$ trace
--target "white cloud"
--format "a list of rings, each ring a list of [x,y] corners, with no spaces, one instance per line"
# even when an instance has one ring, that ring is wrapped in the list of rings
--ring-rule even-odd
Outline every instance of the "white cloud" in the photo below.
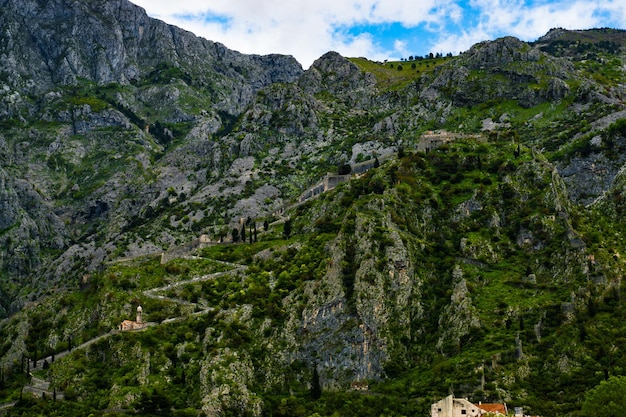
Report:
[[[233,49],[246,53],[282,53],[294,55],[306,68],[317,58],[331,49],[350,56],[380,57],[387,55],[373,37],[364,35],[352,36],[345,29],[355,25],[372,25],[396,22],[408,27],[424,23],[441,26],[448,15],[459,19],[461,9],[450,0],[443,1],[431,0],[293,0],[288,2],[280,0],[216,0],[209,2],[198,0],[135,0],[135,3],[145,8],[150,15],[184,28],[208,39],[220,42]],[[228,19],[228,24],[221,24],[213,19],[205,21],[207,16],[220,16]]]
[[[480,29],[476,29],[469,32],[464,32],[445,35],[441,36],[437,42],[433,46],[431,50],[445,54],[448,52],[452,52],[453,54],[457,54],[467,50],[473,45],[479,42],[486,40],[493,39],[489,34]]]
[[[410,55],[410,51],[407,47],[407,42],[403,40],[396,39],[394,42],[394,51],[396,51],[399,56],[405,57]]]
[[[465,10],[466,15],[476,13],[475,24],[469,28],[464,28],[456,31],[448,30],[439,33],[433,47],[434,50],[458,52],[466,50],[474,44],[481,41],[508,35],[514,36],[527,41],[535,40],[548,32],[551,28],[560,27],[567,29],[585,29],[597,27],[603,27],[626,28],[626,2],[619,0],[608,0],[604,1],[582,0],[573,1],[565,0],[554,1],[528,0],[473,0],[469,2],[470,9]]]
[[[611,25],[618,27],[626,27],[626,2],[613,0],[605,1],[583,0],[572,1],[568,0],[550,1],[537,1],[475,0],[474,4],[482,12],[481,24],[487,34],[506,33],[527,40],[534,39],[544,34],[551,28],[560,27],[568,29],[581,29]],[[616,16],[621,13],[621,19]]]
[[[150,15],[184,28],[208,39],[223,43],[228,47],[242,52],[259,54],[278,53],[294,55],[305,68],[327,51],[334,50],[346,56],[362,56],[380,60],[393,56],[406,56],[410,50],[417,53],[415,42],[433,52],[459,52],[480,41],[506,35],[513,35],[525,40],[533,40],[555,27],[578,29],[602,26],[626,27],[626,2],[622,0],[318,0],[314,1],[306,0],[134,0],[135,3],[145,8]],[[398,37],[392,41],[380,39],[376,33],[351,34],[350,28],[356,25],[385,27],[394,22],[405,28],[413,28],[422,36],[418,40]]]

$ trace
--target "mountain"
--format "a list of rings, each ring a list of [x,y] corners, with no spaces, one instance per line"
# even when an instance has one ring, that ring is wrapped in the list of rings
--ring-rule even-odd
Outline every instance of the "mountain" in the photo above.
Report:
[[[222,103],[230,94],[245,95],[244,90],[257,89],[273,82],[293,81],[301,72],[301,68],[293,58],[280,56],[246,56],[230,50],[220,44],[199,38],[188,32],[148,17],[143,9],[125,1],[97,2],[43,1],[16,2],[8,0],[3,2],[3,27],[7,28],[4,35],[3,54],[6,58],[2,68],[8,84],[26,94],[48,93],[52,88],[88,81],[101,85],[112,83],[126,85],[144,82],[150,77],[169,76],[174,74],[158,74],[153,71],[161,66],[174,66],[176,74],[188,83],[208,90],[208,97],[225,108],[237,105]]]
[[[531,44],[509,37],[479,43],[460,55],[380,63],[328,52],[305,71],[291,56],[247,56],[154,19],[128,1],[1,1],[0,86],[0,335],[0,401],[21,414],[310,415],[423,415],[450,391],[478,402],[505,402],[540,415],[580,415],[585,393],[606,378],[623,375],[621,278],[623,274],[626,113],[624,106],[625,31],[610,29],[575,31],[555,29]],[[141,331],[117,331],[122,320],[133,319],[142,304]]]
[[[101,224],[113,222],[116,235],[140,209],[166,196],[168,187],[186,188],[194,186],[178,178],[187,174],[177,172],[176,165],[187,164],[185,150],[168,157],[170,162],[156,164],[169,142],[185,135],[199,140],[189,142],[188,146],[204,146],[203,152],[216,152],[214,163],[219,164],[219,150],[212,151],[210,142],[199,142],[220,130],[226,121],[236,118],[260,88],[279,82],[293,82],[302,72],[301,66],[290,56],[247,56],[229,50],[222,45],[197,38],[190,33],[149,18],[142,9],[127,2],[6,2],[2,4],[2,27],[6,27],[2,53],[3,94],[0,107],[3,120],[3,183],[9,182],[4,188],[2,219],[4,247],[3,268],[14,281],[44,269],[46,277],[56,279],[75,269],[65,256],[77,256],[93,266],[107,257],[105,248],[86,247],[94,244],[94,232]],[[12,309],[4,298],[2,304],[4,313]],[[25,137],[23,133],[34,120],[36,124]],[[99,245],[118,236],[108,236]]]

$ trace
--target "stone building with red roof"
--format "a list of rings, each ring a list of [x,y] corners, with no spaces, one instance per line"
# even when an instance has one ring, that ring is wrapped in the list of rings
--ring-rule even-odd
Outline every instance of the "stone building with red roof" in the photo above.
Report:
[[[476,405],[485,413],[489,413],[497,415],[504,415],[504,416],[508,415],[508,412],[507,407],[505,403],[480,403]]]
[[[485,414],[497,416],[501,415],[506,417],[508,414],[506,403],[484,403],[474,404],[463,398],[455,398],[451,394],[443,399],[431,405],[431,417],[479,417]]]

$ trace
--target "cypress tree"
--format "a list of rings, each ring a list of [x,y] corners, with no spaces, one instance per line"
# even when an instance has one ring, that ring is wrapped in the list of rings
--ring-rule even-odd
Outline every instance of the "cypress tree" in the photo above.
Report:
[[[311,385],[310,394],[312,399],[314,400],[318,400],[321,396],[322,392],[321,387],[319,375],[316,364],[314,364],[313,368]]]
[[[284,224],[283,234],[285,238],[289,238],[291,234],[292,230],[291,220],[286,220]]]

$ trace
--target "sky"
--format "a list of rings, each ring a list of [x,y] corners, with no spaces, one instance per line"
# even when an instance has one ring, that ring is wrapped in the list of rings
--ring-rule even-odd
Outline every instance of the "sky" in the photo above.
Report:
[[[305,69],[326,52],[335,51],[346,57],[365,57],[375,61],[393,60],[438,53],[455,55],[470,48],[475,43],[510,35],[526,41],[534,41],[552,28],[581,29],[605,27],[626,29],[626,0],[130,0],[145,9],[148,15],[190,31],[201,37],[224,44],[228,48],[249,54],[267,54],[276,53],[294,56]]]

